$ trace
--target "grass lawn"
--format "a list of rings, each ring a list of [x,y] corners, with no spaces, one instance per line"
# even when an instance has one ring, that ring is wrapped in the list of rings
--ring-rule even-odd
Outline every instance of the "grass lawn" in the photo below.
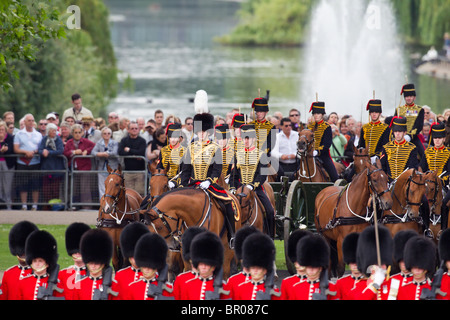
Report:
[[[66,225],[37,225],[40,230],[45,230],[51,233],[55,238],[57,242],[59,257],[58,262],[61,269],[65,268],[73,264],[71,257],[68,256],[65,246],[65,231],[67,227]],[[11,224],[0,224],[0,270],[5,270],[14,265],[17,264],[17,258],[10,254],[8,240],[9,232],[13,225]],[[284,241],[280,240],[275,240],[276,252],[276,264],[278,270],[286,270],[286,267],[284,251]]]

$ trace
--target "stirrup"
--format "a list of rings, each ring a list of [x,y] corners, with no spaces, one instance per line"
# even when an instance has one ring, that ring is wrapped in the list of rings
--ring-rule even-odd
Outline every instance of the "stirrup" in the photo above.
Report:
[[[230,239],[228,244],[230,249],[234,250],[234,247],[235,237],[231,237],[231,239]]]
[[[424,236],[431,239],[434,239],[434,235],[431,229],[428,228],[424,230]]]

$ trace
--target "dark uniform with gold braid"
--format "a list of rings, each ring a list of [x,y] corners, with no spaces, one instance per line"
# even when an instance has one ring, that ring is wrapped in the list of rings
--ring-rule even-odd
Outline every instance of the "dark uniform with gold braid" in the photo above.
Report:
[[[216,141],[219,140],[226,139],[227,141],[226,145],[222,149],[222,175],[225,179],[229,178],[233,166],[234,160],[234,154],[235,152],[234,143],[230,143],[229,138],[230,140],[230,135],[229,128],[228,124],[224,124],[215,126],[215,137]]]
[[[443,181],[444,185],[448,185],[448,177],[445,173],[450,174],[450,149],[449,149],[443,145],[439,148],[434,147],[433,138],[444,138],[445,140],[446,135],[445,128],[445,124],[441,123],[437,123],[432,125],[430,132],[430,142],[429,146],[425,151],[425,157],[420,161],[420,166],[423,172],[432,171],[436,171],[438,176],[444,173],[445,176],[441,178]],[[442,202],[441,211],[441,229],[444,230],[447,228],[448,220],[448,215],[449,209],[446,205],[450,199],[450,192],[447,191],[445,196]],[[448,190],[445,187],[444,190]]]
[[[417,147],[417,151],[421,160],[424,155],[424,147],[418,136],[423,129],[424,117],[424,111],[422,107],[417,105],[414,103],[411,105],[406,105],[401,106],[396,109],[395,116],[401,116],[406,118],[407,124],[407,135],[409,135],[413,144]],[[407,84],[403,86],[401,93],[405,97],[412,96],[416,96],[416,93],[414,84]]]
[[[367,150],[370,157],[380,156],[382,148],[385,144],[389,142],[389,134],[390,130],[388,125],[379,120],[375,122],[370,121],[361,128],[360,140],[359,141],[358,148],[364,148]],[[373,112],[382,113],[382,104],[381,100],[370,100],[367,106],[366,110],[369,111],[369,114]]]
[[[188,146],[186,154],[183,158],[180,176],[180,186],[198,186],[208,192],[217,199],[222,200],[226,210],[225,215],[225,219],[228,232],[229,241],[234,237],[235,222],[234,224],[234,211],[231,202],[233,200],[227,192],[216,183],[222,172],[222,149],[215,143],[208,139],[207,141],[194,141]],[[195,130],[205,132],[214,129],[214,116],[208,113],[203,113],[194,115],[194,124],[201,121],[202,125],[201,130]]]
[[[172,146],[169,142],[166,146],[161,149],[157,166],[157,169],[165,169],[168,179],[171,180],[178,174],[180,168],[181,160],[186,152],[186,148],[179,143],[176,147]],[[181,136],[181,124],[177,123],[171,123],[167,125],[166,133],[167,139],[173,137],[177,137]]]
[[[254,124],[257,136],[257,145],[260,150],[267,154],[269,158],[271,153],[272,147],[272,130],[274,126],[271,122],[266,119],[263,121],[259,121],[255,119],[249,124]],[[255,112],[268,112],[269,110],[268,102],[266,98],[255,98],[252,104],[252,107]]]
[[[328,123],[323,120],[322,119],[319,123],[314,122],[308,125],[308,129],[313,131],[314,134],[315,150],[317,153],[316,157],[320,160],[324,168],[327,172],[329,176],[331,181],[334,182],[338,179],[338,175],[334,164],[330,155],[330,149],[332,142],[332,132],[331,127]],[[310,111],[312,114],[319,113],[325,115],[325,102],[314,102],[311,106]]]
[[[253,189],[263,205],[266,212],[266,220],[269,234],[272,239],[274,236],[274,232],[275,220],[274,209],[268,197],[264,191],[263,185],[266,180],[266,175],[262,175],[261,171],[263,167],[268,166],[261,163],[261,155],[264,153],[255,146],[249,148],[245,148],[243,140],[247,137],[252,138],[256,137],[255,125],[251,124],[241,126],[242,142],[237,144],[235,170],[233,170],[233,174],[230,183],[231,188],[238,188],[241,186],[249,186]]]

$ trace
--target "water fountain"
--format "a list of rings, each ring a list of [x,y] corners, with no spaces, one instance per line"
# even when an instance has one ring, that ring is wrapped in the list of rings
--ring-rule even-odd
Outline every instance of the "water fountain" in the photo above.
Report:
[[[320,0],[317,6],[313,9],[309,36],[303,60],[304,70],[301,87],[300,98],[305,109],[304,115],[309,111],[309,107],[316,98],[317,92],[320,101],[325,101],[327,113],[334,111],[341,115],[346,114],[351,114],[358,120],[367,121],[367,114],[365,110],[368,100],[372,99],[374,89],[377,97],[383,101],[383,112],[385,116],[393,114],[396,107],[402,102],[400,94],[401,88],[405,81],[405,75],[404,50],[397,36],[397,29],[394,12],[390,0]]]

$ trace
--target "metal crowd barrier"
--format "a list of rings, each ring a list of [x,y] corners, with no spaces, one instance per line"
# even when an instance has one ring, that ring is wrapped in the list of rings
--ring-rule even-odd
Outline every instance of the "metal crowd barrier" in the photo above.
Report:
[[[68,159],[63,155],[58,155],[58,157],[63,159],[64,169],[60,170],[17,170],[16,165],[12,169],[4,170],[0,170],[0,209],[21,209],[22,205],[26,204],[29,210],[33,204],[38,205],[38,210],[63,210],[83,208],[90,209],[97,209],[99,206],[98,174],[108,175],[107,170],[96,170],[97,166],[96,157],[92,155],[84,156],[74,156],[69,165]],[[134,173],[144,176],[143,183],[144,197],[148,188],[147,158],[140,156],[117,156],[124,169],[123,162],[127,158],[141,158],[145,163],[145,169],[140,171],[131,171],[123,170],[123,174]],[[91,170],[87,171],[77,170],[72,170],[74,161],[78,158],[89,158],[91,162]],[[4,158],[15,158],[14,161],[17,165],[17,158],[23,157],[23,155],[14,154],[0,156]],[[33,201],[31,189],[35,189],[38,194],[38,202]],[[22,203],[21,192],[27,192],[26,202]],[[128,185],[126,179],[124,184]]]

